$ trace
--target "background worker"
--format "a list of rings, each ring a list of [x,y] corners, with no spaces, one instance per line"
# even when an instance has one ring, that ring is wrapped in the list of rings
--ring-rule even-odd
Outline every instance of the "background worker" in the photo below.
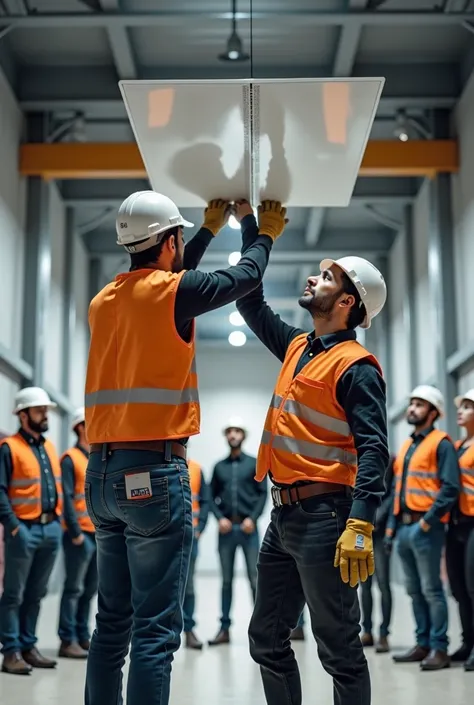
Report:
[[[192,501],[193,523],[193,541],[185,592],[183,608],[183,622],[186,641],[185,642],[186,648],[201,650],[204,644],[198,639],[194,632],[195,622],[194,618],[195,606],[195,597],[194,576],[197,557],[199,540],[206,526],[209,512],[209,488],[205,480],[200,464],[189,458],[188,463]]]
[[[76,444],[65,452],[61,459],[61,465],[64,501],[63,525],[65,530],[63,534],[63,545],[65,564],[65,578],[60,607],[58,635],[61,641],[58,656],[79,659],[87,657],[90,637],[89,625],[91,601],[97,591],[97,570],[95,528],[87,512],[85,496],[85,478],[89,452],[85,431],[85,417],[84,408],[77,409],[71,427],[77,438]]]
[[[0,446],[0,520],[4,527],[5,557],[4,591],[0,601],[0,642],[3,647],[2,672],[27,676],[33,668],[55,668],[56,661],[43,656],[37,648],[36,630],[41,601],[46,595],[48,583],[61,543],[62,532],[59,519],[62,512],[62,496],[60,463],[54,445],[43,436],[48,430],[48,410],[56,407],[44,390],[38,387],[27,387],[16,393],[14,414],[18,416],[20,427],[17,433],[2,440]]]
[[[231,625],[230,613],[232,605],[233,585],[236,550],[240,546],[243,552],[253,600],[255,600],[259,540],[257,526],[257,521],[264,509],[267,497],[267,489],[266,478],[261,482],[255,481],[256,458],[243,452],[242,445],[246,437],[246,429],[241,417],[231,417],[223,430],[231,453],[215,465],[211,482],[212,510],[218,522],[219,529],[218,548],[222,574],[221,605],[222,612],[220,629],[215,638],[209,641],[209,645],[218,645],[230,642],[229,630]]]
[[[392,512],[393,498],[393,467],[395,458],[391,457],[385,476],[385,492],[381,504],[376,513],[373,537],[375,565],[375,575],[381,595],[381,603],[382,621],[379,632],[379,637],[375,644],[376,653],[385,653],[389,651],[388,637],[392,611],[392,594],[390,582],[390,564],[391,560],[390,553],[385,550],[385,532],[388,520]],[[372,596],[373,578],[369,576],[369,579],[361,585],[361,599],[363,632],[361,639],[363,646],[368,647],[374,646],[374,640],[372,628],[373,597]]]
[[[190,226],[170,199],[152,191],[133,193],[120,207],[117,219],[118,243],[130,253],[130,272],[120,274],[93,299],[89,312],[91,338],[86,381],[86,428],[91,451],[86,477],[88,511],[96,528],[99,584],[98,615],[87,662],[85,705],[115,705],[121,699],[122,670],[131,637],[131,649],[127,701],[128,705],[166,705],[169,700],[171,662],[183,629],[182,607],[193,537],[191,492],[186,461],[187,438],[200,432],[200,414],[195,357],[195,317],[225,305],[252,290],[262,279],[273,242],[285,228],[285,211],[279,203],[263,203],[258,238],[236,266],[213,273],[194,271],[211,240],[225,225],[231,210],[228,202],[213,200],[205,210],[203,229],[184,248],[183,227]]]
[[[464,662],[465,671],[474,671],[474,388],[455,398],[458,425],[466,431],[465,438],[455,443],[460,469],[460,492],[458,500],[452,511],[446,542],[446,560],[448,576],[453,595],[458,603],[462,632],[462,646],[450,656],[452,662]]]
[[[428,385],[420,385],[412,391],[407,412],[407,422],[414,426],[414,432],[404,443],[394,464],[395,490],[392,516],[387,524],[386,543],[388,551],[395,533],[398,539],[397,546],[405,575],[407,591],[411,598],[416,626],[416,646],[407,652],[393,656],[396,663],[419,662],[422,670],[429,671],[438,670],[449,666],[448,647],[448,614],[447,601],[440,574],[441,555],[445,544],[445,531],[451,509],[457,498],[459,490],[459,468],[455,448],[446,433],[435,428],[435,423],[444,414],[444,401],[440,390]]]
[[[259,664],[268,705],[301,705],[302,697],[299,670],[289,638],[306,601],[322,665],[334,680],[334,700],[337,705],[370,705],[370,676],[360,637],[360,610],[355,586],[373,572],[372,533],[376,510],[384,491],[383,479],[388,461],[385,386],[377,360],[356,341],[355,327],[369,327],[372,318],[382,309],[386,299],[385,281],[375,267],[359,257],[349,257],[338,260],[323,260],[320,274],[309,278],[299,304],[312,314],[314,330],[309,334],[282,321],[264,301],[262,285],[238,302],[238,309],[254,333],[283,364],[266,419],[257,461],[257,481],[269,473],[273,485],[271,492],[274,508],[259,554],[256,602],[249,629],[251,657]],[[251,242],[248,225],[243,248]]]

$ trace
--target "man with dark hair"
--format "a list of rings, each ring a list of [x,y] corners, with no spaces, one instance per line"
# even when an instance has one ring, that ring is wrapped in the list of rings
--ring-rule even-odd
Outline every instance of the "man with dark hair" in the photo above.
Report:
[[[387,438],[385,386],[378,360],[356,341],[355,326],[367,328],[386,302],[386,285],[380,273],[369,261],[351,256],[336,260],[324,260],[320,265],[320,274],[309,277],[299,304],[311,314],[314,328],[309,334],[282,321],[264,301],[262,285],[238,301],[238,309],[252,331],[283,364],[268,411],[257,461],[256,479],[260,481],[268,474],[272,482],[271,494],[274,508],[259,554],[256,603],[249,627],[250,653],[260,666],[267,705],[301,705],[302,697],[299,670],[289,639],[306,601],[322,665],[333,678],[335,704],[340,705],[369,705],[371,697],[370,678],[360,638],[360,611],[355,587],[374,572],[372,534],[376,511],[384,491],[384,476],[389,457]]]

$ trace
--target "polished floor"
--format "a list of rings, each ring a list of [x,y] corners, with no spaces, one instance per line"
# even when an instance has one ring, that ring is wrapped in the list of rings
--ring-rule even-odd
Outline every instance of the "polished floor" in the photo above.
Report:
[[[207,648],[202,652],[192,652],[182,649],[178,653],[173,666],[172,705],[261,705],[265,703],[258,670],[249,657],[246,632],[250,609],[250,598],[245,580],[240,577],[237,582],[234,614],[236,623],[232,630],[232,643],[227,646]],[[435,673],[421,673],[416,665],[394,665],[390,655],[377,655],[368,648],[367,653],[371,668],[374,705],[421,705],[444,705],[448,702],[457,705],[473,705],[474,673],[466,673],[458,667]],[[62,660],[55,671],[35,671],[30,677],[19,677],[0,673],[0,705],[83,705],[84,663]],[[332,704],[332,689],[331,680],[320,667],[314,642],[309,640],[294,643],[303,681],[304,703],[327,705]],[[199,600],[197,633],[204,640],[214,636],[218,625],[217,619],[219,583],[216,577],[199,577],[197,581]],[[394,651],[412,645],[412,619],[409,603],[401,588],[395,587],[396,608],[391,643]],[[46,655],[54,655],[57,648],[56,629],[58,599],[56,595],[45,600],[41,616],[39,645]],[[451,626],[452,648],[457,648],[459,628],[455,605],[451,603]]]

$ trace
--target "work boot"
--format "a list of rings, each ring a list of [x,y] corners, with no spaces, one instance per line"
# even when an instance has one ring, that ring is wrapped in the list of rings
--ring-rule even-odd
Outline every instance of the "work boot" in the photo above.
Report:
[[[411,649],[407,652],[401,654],[397,654],[393,656],[393,661],[396,663],[410,663],[421,662],[427,657],[430,652],[428,648],[417,645]]]
[[[292,641],[297,640],[305,640],[305,635],[304,630],[302,626],[297,626],[291,631],[290,638]]]
[[[361,637],[360,638],[361,642],[364,647],[370,647],[374,646],[374,642],[372,634],[368,633],[363,633]]]
[[[28,664],[34,668],[45,669],[52,669],[56,667],[57,661],[44,657],[35,646],[31,649],[23,651],[22,655],[27,664]]]
[[[66,642],[62,641],[58,652],[58,656],[62,658],[81,659],[86,659],[88,655],[87,651],[81,648],[78,642]]]
[[[83,650],[88,652],[90,648],[90,640],[80,640],[79,643],[79,645]]]
[[[221,629],[213,640],[209,640],[208,643],[209,646],[219,645],[224,644],[228,644],[230,641],[230,635],[228,630],[225,630]]]
[[[203,647],[203,643],[199,641],[199,640],[192,630],[185,633],[185,646],[190,649],[201,650]]]
[[[2,666],[2,672],[18,675],[29,675],[32,671],[32,667],[26,663],[22,656],[20,652],[17,651],[4,654]]]
[[[432,649],[429,654],[420,664],[420,669],[424,671],[432,671],[439,670],[450,667],[450,660],[448,655],[445,651],[437,650]]]
[[[472,648],[470,645],[463,643],[460,648],[453,653],[450,658],[451,662],[464,663],[469,657],[471,653]]]
[[[474,648],[473,648],[468,658],[464,664],[464,670],[468,672],[473,672],[474,670]]]
[[[387,653],[391,650],[390,649],[387,637],[385,636],[380,636],[380,637],[375,646],[375,649],[376,653]]]

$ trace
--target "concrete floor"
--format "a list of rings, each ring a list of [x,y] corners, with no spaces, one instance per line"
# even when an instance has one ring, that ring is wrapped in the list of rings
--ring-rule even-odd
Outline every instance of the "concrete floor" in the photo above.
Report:
[[[200,653],[181,649],[176,656],[173,668],[172,705],[189,705],[199,703],[207,705],[265,705],[258,669],[249,658],[246,633],[251,606],[245,578],[239,578],[236,585],[234,614],[237,622],[232,630],[232,645],[209,648]],[[369,648],[367,654],[371,668],[374,704],[398,705],[403,701],[404,705],[445,705],[447,701],[456,705],[473,705],[474,673],[465,673],[459,666],[437,673],[421,673],[416,665],[394,665],[390,655],[377,655]],[[83,705],[84,663],[62,660],[55,671],[36,671],[29,677],[11,676],[0,672],[0,703],[6,705]],[[314,642],[309,638],[306,642],[296,642],[294,646],[299,662],[303,681],[304,703],[332,704],[332,682],[319,665]],[[197,583],[199,600],[197,633],[204,640],[214,636],[218,626],[219,580],[213,577],[199,577]],[[413,626],[410,605],[402,589],[395,586],[395,611],[391,643],[394,651],[411,646],[413,641]],[[54,655],[57,648],[56,628],[58,600],[57,596],[46,598],[42,611],[39,633],[41,638],[39,646],[46,655]],[[456,608],[451,602],[451,628],[452,650],[459,645],[459,629]]]

